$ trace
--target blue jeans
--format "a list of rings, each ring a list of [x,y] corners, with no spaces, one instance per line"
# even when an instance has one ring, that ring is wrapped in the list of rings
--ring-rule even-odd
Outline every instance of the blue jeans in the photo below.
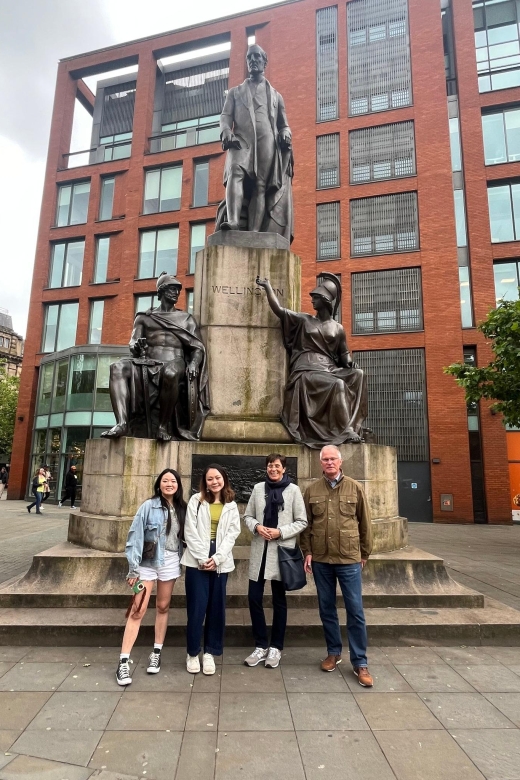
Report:
[[[185,583],[187,614],[187,653],[191,656],[196,656],[200,653],[202,628],[204,622],[204,653],[208,653],[218,656],[222,655],[225,624],[225,618],[227,573],[219,574],[215,571],[204,571],[194,567],[186,566],[185,571]],[[213,540],[210,545],[209,557],[215,553],[216,544]]]
[[[367,634],[362,599],[361,570],[361,563],[347,564],[333,564],[323,563],[312,561],[312,567],[317,590],[320,616],[323,626],[328,653],[332,655],[340,655],[342,651],[342,642],[336,603],[336,583],[339,582],[344,601],[347,614],[347,631],[350,654],[350,661],[355,668],[368,666],[366,653],[367,645]]]
[[[36,506],[36,513],[40,513],[40,507],[42,502],[43,494],[43,493],[36,490],[37,489],[32,489],[32,493],[35,498],[35,501],[28,505],[29,510]]]

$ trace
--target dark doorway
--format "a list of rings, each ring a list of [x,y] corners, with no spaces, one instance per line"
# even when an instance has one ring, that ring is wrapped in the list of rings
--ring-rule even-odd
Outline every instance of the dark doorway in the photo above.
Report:
[[[433,518],[432,509],[430,467],[429,462],[408,462],[398,461],[397,467],[398,475],[398,495],[400,515],[407,518],[411,522],[432,522]]]

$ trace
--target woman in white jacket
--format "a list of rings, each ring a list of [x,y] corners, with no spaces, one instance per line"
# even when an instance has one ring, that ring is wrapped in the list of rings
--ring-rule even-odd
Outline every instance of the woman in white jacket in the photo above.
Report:
[[[224,468],[217,464],[206,467],[201,479],[200,492],[191,497],[187,508],[184,532],[186,547],[181,563],[186,566],[185,581],[187,616],[187,672],[198,673],[200,669],[199,653],[202,628],[204,622],[203,674],[211,675],[215,673],[214,655],[222,655],[225,623],[226,589],[228,573],[235,569],[232,550],[240,531],[240,517],[228,476]]]

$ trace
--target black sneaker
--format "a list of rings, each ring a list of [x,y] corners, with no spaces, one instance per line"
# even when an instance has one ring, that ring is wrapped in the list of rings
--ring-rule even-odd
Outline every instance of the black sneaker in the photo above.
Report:
[[[120,659],[116,673],[116,680],[119,686],[126,686],[132,684],[132,678],[130,674],[130,659]]]
[[[154,649],[150,655],[148,661],[147,673],[151,674],[155,674],[160,672],[160,667],[161,651]]]

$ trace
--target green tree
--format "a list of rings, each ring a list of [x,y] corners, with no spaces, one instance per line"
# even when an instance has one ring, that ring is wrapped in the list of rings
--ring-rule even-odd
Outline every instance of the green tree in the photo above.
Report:
[[[0,361],[0,452],[8,455],[11,453],[19,389],[19,377],[8,376],[6,361]]]
[[[486,367],[478,367],[460,363],[453,364],[444,369],[445,373],[455,376],[457,384],[464,388],[467,404],[474,404],[482,399],[493,400],[492,410],[503,414],[504,422],[515,427],[520,427],[520,301],[503,301],[497,308],[490,311],[485,321],[479,324],[478,328],[489,342],[495,357]]]

